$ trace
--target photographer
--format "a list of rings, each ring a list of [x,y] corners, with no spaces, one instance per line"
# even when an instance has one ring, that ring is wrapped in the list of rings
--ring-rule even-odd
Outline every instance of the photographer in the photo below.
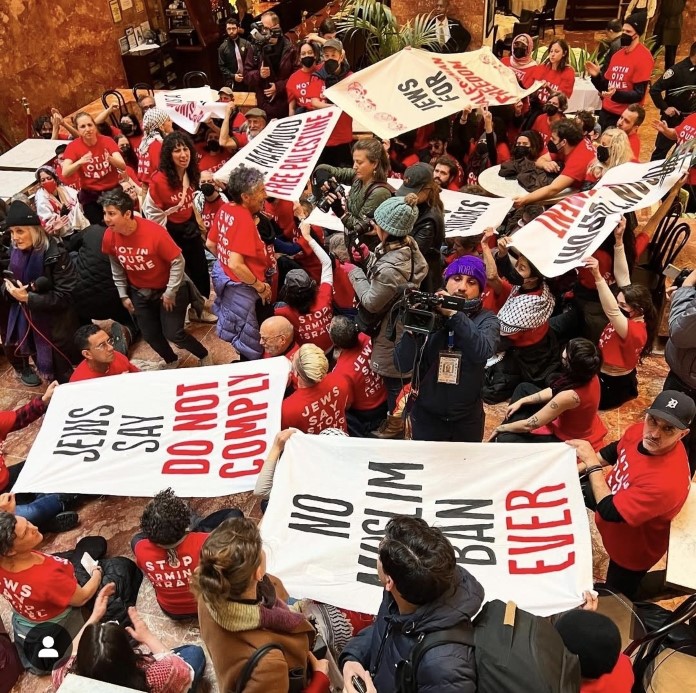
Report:
[[[269,119],[288,117],[289,108],[286,90],[286,82],[294,70],[297,63],[296,49],[284,35],[276,13],[269,11],[261,15],[260,25],[254,24],[250,35],[252,50],[248,51],[246,56],[243,76],[245,84],[256,93],[257,106],[264,111]]]
[[[435,308],[441,316],[432,332],[424,337],[406,331],[396,345],[393,361],[397,369],[409,372],[415,365],[410,399],[407,405],[410,409],[413,439],[458,442],[480,442],[483,435],[485,418],[481,396],[486,362],[496,351],[500,335],[500,324],[492,312],[481,308],[480,299],[487,283],[484,262],[475,256],[464,256],[454,260],[444,272],[445,288],[439,295],[460,297],[479,304],[463,313],[439,307]]]
[[[316,187],[323,191],[323,197],[350,234],[365,226],[365,219],[374,213],[381,203],[391,197],[392,192],[386,181],[389,164],[388,158],[381,141],[375,138],[357,140],[352,148],[353,168],[337,168],[326,165],[319,165],[315,170],[313,178]],[[328,192],[331,177],[338,183],[352,186],[346,198],[339,192]],[[372,249],[378,244],[377,236],[371,234],[366,237],[364,232],[360,240],[364,242]],[[315,197],[322,197],[322,192],[315,191]]]
[[[381,203],[374,213],[374,229],[379,242],[374,253],[366,254],[361,263],[362,267],[353,269],[348,276],[359,302],[358,322],[362,330],[373,337],[373,347],[370,363],[372,370],[382,376],[387,389],[389,412],[393,410],[399,393],[404,383],[410,379],[410,368],[397,369],[393,362],[394,338],[387,335],[391,327],[388,313],[407,285],[418,287],[428,274],[428,264],[410,234],[417,218],[417,195],[411,194],[404,197],[392,197]],[[403,325],[396,324],[396,341],[400,339],[403,332]],[[392,422],[402,426],[402,421]]]

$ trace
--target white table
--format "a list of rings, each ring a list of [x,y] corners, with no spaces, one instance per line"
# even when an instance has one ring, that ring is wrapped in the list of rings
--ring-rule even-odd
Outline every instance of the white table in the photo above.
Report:
[[[692,482],[690,492],[686,502],[678,515],[671,522],[670,536],[667,560],[666,579],[667,583],[696,592],[696,483]]]
[[[485,190],[498,197],[513,198],[526,195],[527,191],[518,183],[516,179],[505,179],[499,175],[500,165],[487,168],[478,175],[478,182]]]
[[[24,191],[36,182],[35,176],[33,171],[24,171],[0,170],[0,199],[8,199],[16,194]]]
[[[569,114],[582,110],[593,112],[601,108],[601,99],[598,92],[592,83],[589,78],[576,77],[573,92],[569,100],[568,109]]]
[[[531,11],[541,11],[544,6],[544,0],[511,0],[510,8],[513,14],[520,16],[521,12],[523,9]]]
[[[39,167],[48,163],[55,157],[55,150],[61,143],[66,145],[67,141],[59,140],[47,140],[46,139],[27,139],[0,156],[0,169],[34,171]]]

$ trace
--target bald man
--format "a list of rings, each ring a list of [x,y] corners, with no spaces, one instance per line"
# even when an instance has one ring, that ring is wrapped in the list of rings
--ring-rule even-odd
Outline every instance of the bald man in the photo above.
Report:
[[[272,316],[264,321],[260,327],[260,342],[264,349],[263,358],[269,358],[273,357],[284,356],[291,361],[294,354],[300,346],[295,342],[294,327],[287,318],[280,316]]]

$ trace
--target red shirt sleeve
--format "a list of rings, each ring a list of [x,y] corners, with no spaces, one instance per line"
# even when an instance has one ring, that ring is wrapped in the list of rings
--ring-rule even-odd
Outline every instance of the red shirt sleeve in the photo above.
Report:
[[[164,179],[164,173],[158,172],[151,177],[150,182],[149,193],[157,207],[162,210],[165,210],[171,206],[165,199],[166,192],[165,188],[168,188]]]
[[[559,86],[562,93],[569,99],[573,93],[575,80],[575,73],[573,69],[569,67],[566,67],[563,73]]]

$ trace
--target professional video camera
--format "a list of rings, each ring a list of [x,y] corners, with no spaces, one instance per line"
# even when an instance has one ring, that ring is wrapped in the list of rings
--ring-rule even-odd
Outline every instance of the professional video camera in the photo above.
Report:
[[[282,35],[282,30],[279,26],[271,29],[267,28],[260,22],[254,22],[251,26],[250,33],[250,37],[253,43],[259,48],[264,50],[268,50],[270,46],[270,40],[273,38],[280,38]]]
[[[440,295],[427,293],[416,290],[407,290],[403,295],[400,319],[407,331],[424,334],[429,334],[435,330],[438,320],[443,316],[434,309],[439,307],[449,310],[470,314],[477,312],[481,306],[481,298],[470,300],[450,295]]]

